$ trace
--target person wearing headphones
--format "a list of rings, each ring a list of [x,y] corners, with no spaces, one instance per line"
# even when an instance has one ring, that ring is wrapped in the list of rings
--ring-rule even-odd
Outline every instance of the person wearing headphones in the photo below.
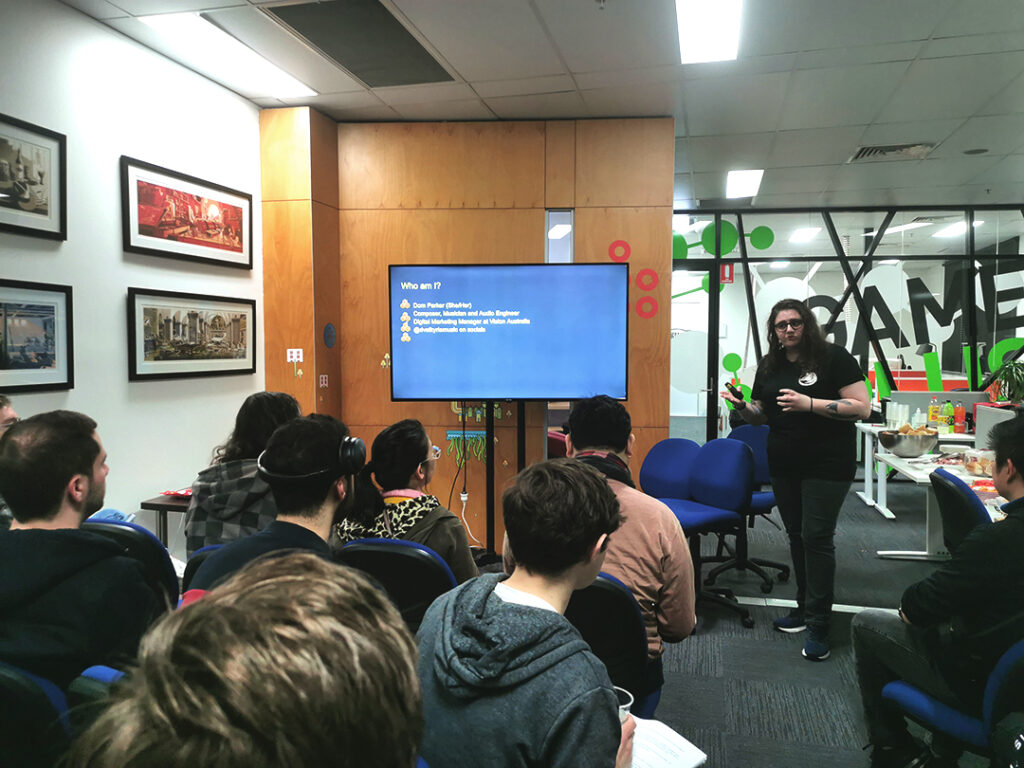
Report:
[[[270,486],[277,508],[277,518],[262,531],[224,546],[209,556],[198,569],[183,602],[190,602],[203,594],[191,595],[196,590],[206,591],[226,579],[251,561],[271,552],[310,551],[330,561],[331,555],[328,541],[333,524],[346,517],[352,505],[354,477],[365,463],[365,447],[361,439],[350,437],[348,428],[341,421],[329,416],[315,414],[283,424],[274,432],[257,461],[259,476]]]

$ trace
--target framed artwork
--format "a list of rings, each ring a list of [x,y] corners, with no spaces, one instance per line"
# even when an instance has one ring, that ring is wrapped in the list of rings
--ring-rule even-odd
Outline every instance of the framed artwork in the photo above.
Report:
[[[144,254],[211,263],[244,269],[252,269],[252,195],[134,159],[122,155],[120,162],[122,195],[123,244],[125,251]]]
[[[0,279],[0,393],[71,389],[74,385],[73,329],[72,287],[68,286]]]
[[[128,288],[128,343],[129,377],[130,381],[255,373],[256,311],[254,300],[134,288]]]
[[[27,235],[58,240],[67,240],[66,189],[66,137],[62,134],[4,115],[0,113],[0,229]]]

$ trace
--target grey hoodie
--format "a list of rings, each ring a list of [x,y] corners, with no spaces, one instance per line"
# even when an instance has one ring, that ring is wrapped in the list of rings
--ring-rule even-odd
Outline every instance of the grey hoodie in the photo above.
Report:
[[[192,493],[185,523],[187,555],[191,556],[197,549],[214,544],[222,544],[246,537],[263,529],[276,518],[276,504],[269,487],[257,474],[257,463],[255,459],[242,459],[212,465],[200,472],[192,487]]]
[[[589,768],[613,768],[620,739],[616,700],[607,672],[573,626],[562,616],[552,611],[503,602],[494,592],[494,585],[505,577],[500,574],[488,574],[469,581],[435,601],[426,614],[418,634],[420,656],[418,670],[423,692],[425,731],[421,754],[432,768],[585,766]]]

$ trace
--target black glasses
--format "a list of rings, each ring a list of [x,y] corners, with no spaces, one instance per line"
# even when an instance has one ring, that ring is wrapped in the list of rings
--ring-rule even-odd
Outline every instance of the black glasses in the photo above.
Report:
[[[775,331],[783,332],[789,327],[795,330],[799,330],[804,324],[803,319],[797,319],[780,321],[774,324]]]

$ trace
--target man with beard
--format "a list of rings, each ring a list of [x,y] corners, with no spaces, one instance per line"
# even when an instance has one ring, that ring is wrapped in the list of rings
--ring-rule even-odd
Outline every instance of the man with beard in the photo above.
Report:
[[[186,604],[202,595],[194,590],[208,590],[253,560],[269,553],[284,553],[290,551],[310,551],[329,560],[331,556],[328,541],[333,524],[346,516],[352,503],[354,478],[365,462],[365,447],[361,439],[350,437],[348,428],[335,418],[323,415],[311,415],[286,423],[275,430],[257,461],[258,474],[270,487],[277,507],[277,519],[260,532],[226,545],[209,556],[198,569],[184,598]]]
[[[90,664],[115,664],[134,657],[140,637],[161,606],[146,582],[139,563],[122,555],[116,543],[100,535],[80,530],[83,520],[103,506],[108,458],[91,417],[68,411],[51,411],[14,424],[0,439],[0,491],[15,516],[10,530],[0,534],[0,660],[49,679],[64,687]]]

